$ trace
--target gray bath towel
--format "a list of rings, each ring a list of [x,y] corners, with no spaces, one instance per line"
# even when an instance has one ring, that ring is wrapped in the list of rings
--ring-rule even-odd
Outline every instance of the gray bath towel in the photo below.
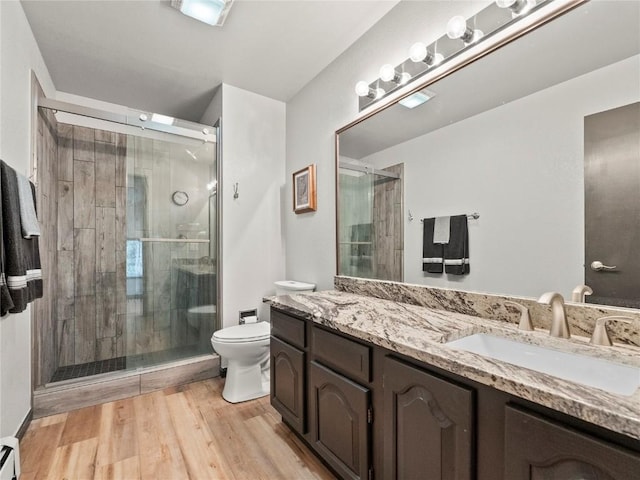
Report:
[[[0,315],[4,315],[8,312],[17,313],[26,309],[28,303],[42,296],[43,292],[42,276],[39,252],[38,237],[27,239],[23,238],[21,229],[18,183],[16,172],[4,162],[0,160],[0,209],[1,213],[0,234],[2,246],[0,265],[2,269],[0,273],[0,298],[2,302],[0,306]],[[36,197],[34,189],[30,185],[32,197]]]
[[[30,182],[24,175],[17,173],[18,190],[20,210],[20,217],[23,237],[28,239],[34,236],[40,236],[40,231]]]

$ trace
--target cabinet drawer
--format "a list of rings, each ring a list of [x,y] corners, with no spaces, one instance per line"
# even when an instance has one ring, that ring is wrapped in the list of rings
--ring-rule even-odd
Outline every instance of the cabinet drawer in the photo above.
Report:
[[[305,321],[282,313],[276,310],[272,309],[271,316],[272,335],[286,341],[291,344],[300,348],[306,348],[305,333],[306,322]]]
[[[313,328],[312,333],[312,351],[318,360],[336,370],[355,380],[367,383],[370,382],[370,360],[371,348],[333,333],[317,328]]]

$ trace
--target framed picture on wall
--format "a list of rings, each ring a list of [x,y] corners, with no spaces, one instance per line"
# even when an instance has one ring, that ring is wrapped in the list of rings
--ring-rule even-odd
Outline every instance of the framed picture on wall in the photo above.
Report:
[[[314,211],[316,210],[316,168],[314,163],[298,171],[293,173],[293,209],[296,214],[304,213]]]

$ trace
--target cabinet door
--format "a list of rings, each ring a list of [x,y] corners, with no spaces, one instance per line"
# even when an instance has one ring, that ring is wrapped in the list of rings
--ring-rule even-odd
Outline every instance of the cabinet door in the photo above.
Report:
[[[271,353],[270,383],[271,387],[271,404],[282,416],[285,421],[293,428],[300,433],[305,433],[305,418],[306,414],[304,392],[305,394],[305,353],[275,337],[271,337],[270,349]]]
[[[415,479],[444,480],[468,480],[474,478],[473,440],[474,436],[473,405],[474,391],[434,376],[425,371],[391,358],[387,357],[384,364],[384,424],[385,479],[411,480]]]
[[[367,479],[369,469],[369,421],[370,396],[369,389],[363,387],[313,361],[310,365],[310,412],[312,441],[315,449],[343,479]]]
[[[569,479],[592,480],[628,480],[640,478],[640,455],[579,432],[538,416],[507,406],[506,411],[505,444],[505,479],[514,480],[564,480]]]

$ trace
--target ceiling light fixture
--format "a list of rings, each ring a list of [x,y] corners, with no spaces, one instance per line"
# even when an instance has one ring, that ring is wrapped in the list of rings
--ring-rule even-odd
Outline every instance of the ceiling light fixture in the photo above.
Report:
[[[412,45],[409,51],[409,57],[414,63],[423,62],[429,66],[435,66],[439,64],[444,60],[444,56],[439,53],[433,53],[428,50],[426,45],[421,42],[417,42]]]
[[[398,103],[403,106],[407,108],[412,109],[423,104],[437,95],[435,93],[427,90],[422,90],[402,99]]]
[[[171,6],[185,15],[213,26],[222,26],[232,5],[234,0],[171,0]]]

